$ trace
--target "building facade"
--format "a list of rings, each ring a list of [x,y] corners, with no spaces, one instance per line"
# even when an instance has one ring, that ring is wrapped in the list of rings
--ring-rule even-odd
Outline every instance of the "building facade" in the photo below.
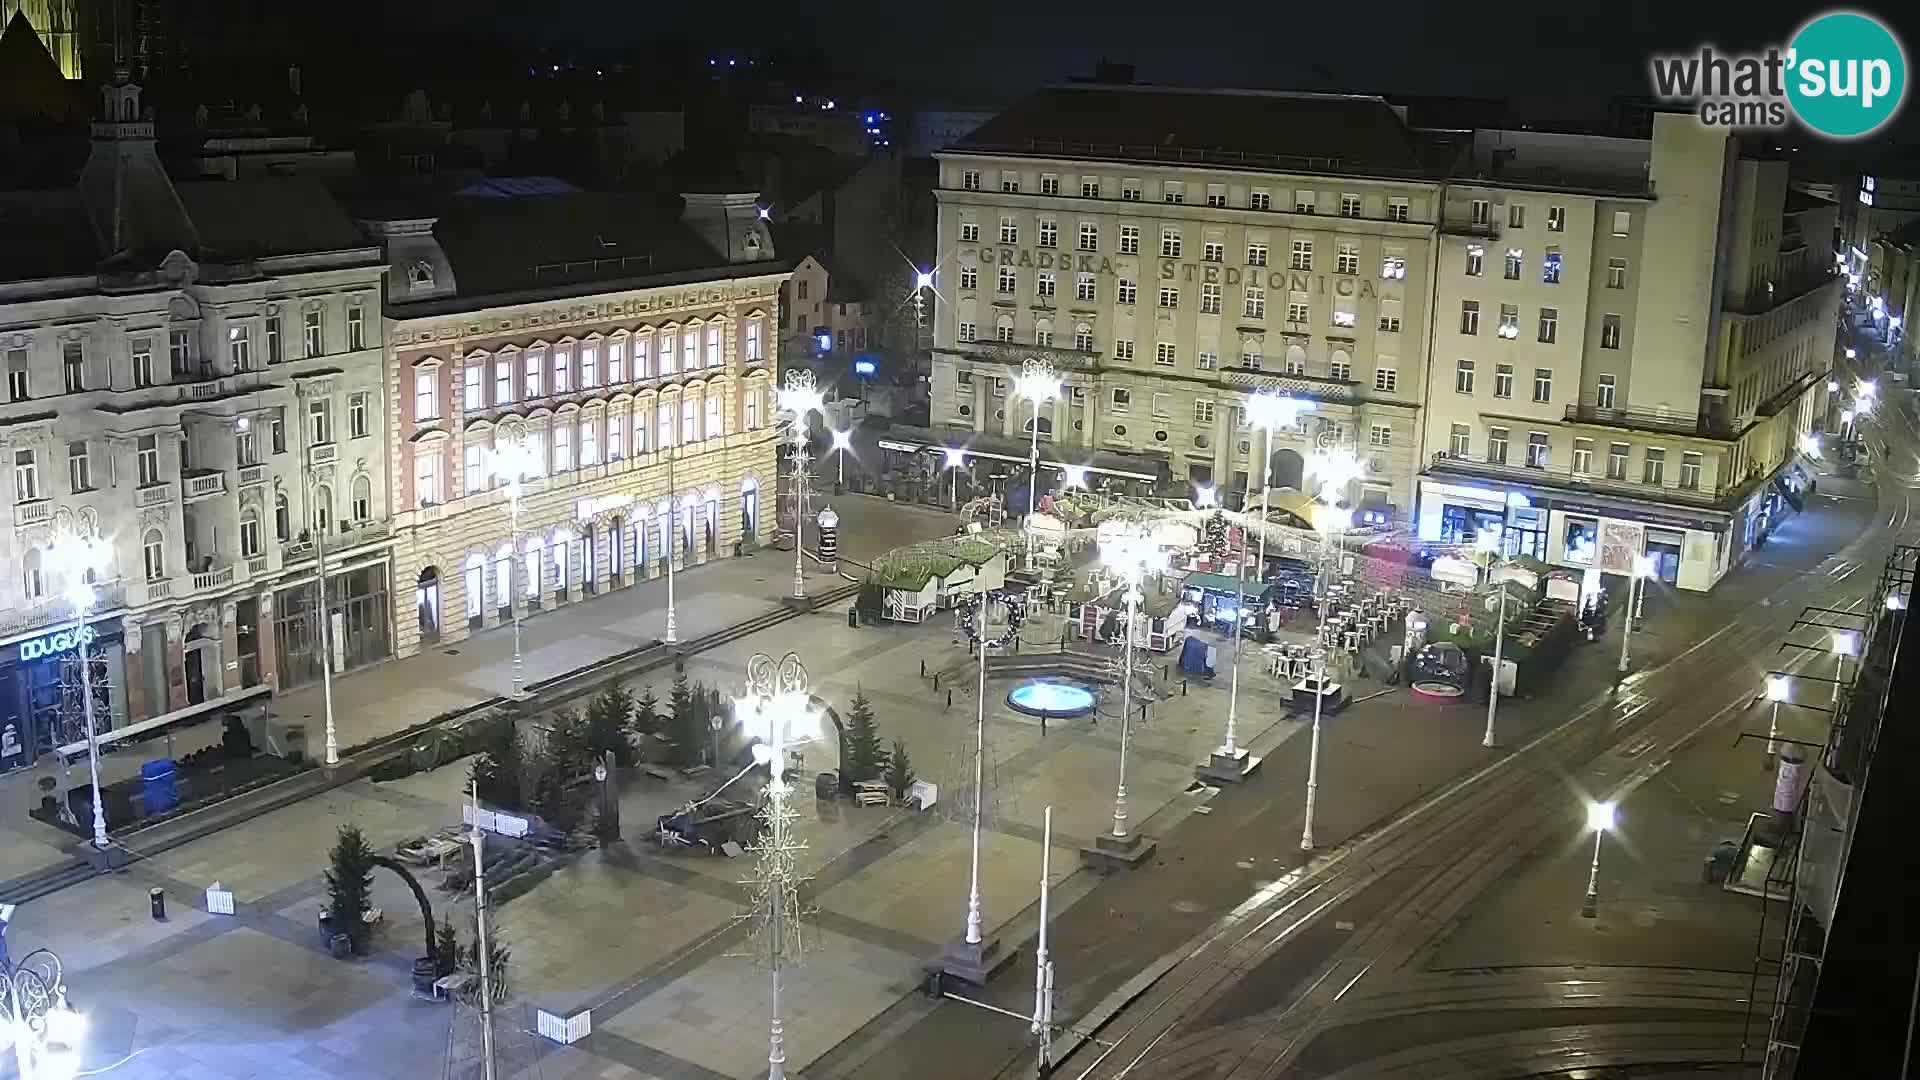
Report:
[[[1658,114],[1651,141],[1495,131],[1476,132],[1471,156],[1447,187],[1435,296],[1435,362],[1427,382],[1418,535],[1429,542],[1469,542],[1483,529],[1505,527],[1509,549],[1559,564],[1625,573],[1639,554],[1652,556],[1660,579],[1684,589],[1708,589],[1770,530],[1805,479],[1792,473],[1804,436],[1824,426],[1840,289],[1831,243],[1837,207],[1788,188],[1786,162],[1746,159],[1724,134],[1683,115]]]
[[[397,575],[414,586],[413,601],[394,614],[397,649],[403,656],[530,613],[608,593],[667,572],[727,556],[771,536],[779,441],[774,410],[780,289],[791,267],[777,260],[751,195],[689,196],[683,221],[651,222],[609,206],[543,197],[531,216],[489,199],[433,217],[388,216],[363,222],[384,246],[394,276],[387,295],[387,403],[396,429],[388,479],[396,493]],[[593,241],[626,252],[572,281],[531,288],[487,260],[495,253],[514,250],[533,262],[564,253],[567,228],[602,231]],[[510,454],[520,454],[521,496],[510,498]]]
[[[182,711],[247,685],[292,685],[319,672],[316,533],[331,538],[337,668],[388,654],[390,619],[384,609],[387,440],[381,408],[380,256],[322,190],[298,179],[172,184],[160,164],[137,85],[107,86],[88,161],[76,189],[2,196],[18,228],[0,262],[0,350],[8,371],[8,395],[0,405],[1,450],[14,470],[10,527],[0,534],[0,557],[14,568],[0,600],[0,765],[19,765],[67,739],[57,686],[72,656],[77,613],[63,597],[69,585],[47,545],[70,534],[99,536],[112,548],[86,629],[105,657],[114,724]]]
[[[1013,396],[1013,381],[1026,357],[1046,357],[1067,380],[1066,393],[1039,413],[1043,468],[1095,463],[1101,454],[1122,454],[1168,495],[1215,488],[1228,495],[1258,485],[1265,437],[1247,426],[1247,395],[1264,390],[1293,394],[1312,405],[1298,425],[1274,433],[1268,475],[1274,487],[1302,487],[1302,462],[1316,445],[1340,445],[1359,453],[1366,473],[1350,494],[1370,524],[1404,523],[1413,501],[1441,186],[1397,112],[1379,98],[1187,91],[1131,87],[1071,87],[1033,94],[939,155],[939,233],[930,422],[939,437],[1024,461],[1033,405]]]

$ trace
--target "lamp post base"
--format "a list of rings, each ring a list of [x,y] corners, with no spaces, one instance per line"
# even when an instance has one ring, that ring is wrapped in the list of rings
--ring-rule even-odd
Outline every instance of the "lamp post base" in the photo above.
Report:
[[[963,935],[947,943],[940,956],[927,964],[926,969],[929,974],[937,972],[948,978],[960,980],[975,986],[984,986],[995,974],[1013,961],[1018,953],[1014,950],[1003,949],[999,938],[984,935],[980,943],[968,943]]]
[[[97,871],[114,871],[124,869],[129,861],[129,855],[126,849],[110,842],[107,847],[99,847],[90,841],[81,845],[81,852],[91,868]]]
[[[1130,869],[1136,867],[1154,854],[1157,849],[1157,841],[1145,837],[1137,832],[1130,832],[1126,837],[1118,837],[1110,833],[1103,833],[1097,836],[1093,847],[1082,847],[1081,852],[1083,864],[1100,870]]]
[[[1196,778],[1203,781],[1217,783],[1236,783],[1249,777],[1260,767],[1263,758],[1252,755],[1245,747],[1239,747],[1231,756],[1215,749],[1208,762],[1195,767]]]

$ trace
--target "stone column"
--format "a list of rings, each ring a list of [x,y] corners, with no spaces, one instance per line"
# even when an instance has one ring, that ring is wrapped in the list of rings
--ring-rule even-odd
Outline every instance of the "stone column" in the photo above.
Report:
[[[218,681],[218,695],[223,695],[239,685],[237,601],[225,599],[220,606],[221,650],[217,672],[212,673],[211,681]],[[209,697],[217,696],[209,686]]]
[[[185,630],[180,613],[167,616],[164,623],[166,637],[165,650],[165,666],[167,678],[167,700],[164,711],[171,711],[182,708],[187,704],[184,670],[184,636]]]
[[[125,684],[123,689],[129,723],[150,718],[159,712],[148,700],[144,666],[142,662],[143,628],[133,617],[123,617],[121,621],[123,645],[125,650],[124,677]]]
[[[256,629],[257,663],[261,684],[278,688],[277,641],[272,592],[263,592],[257,596],[257,611],[258,625]]]
[[[498,562],[495,556],[497,545],[493,545],[483,554],[481,612],[483,629],[495,627],[500,624],[499,608],[497,601],[498,591],[501,585],[498,572]]]
[[[594,571],[592,546],[589,534],[583,531],[567,544],[562,554],[563,564],[568,570],[567,594],[569,602],[576,602],[584,598],[586,580]]]

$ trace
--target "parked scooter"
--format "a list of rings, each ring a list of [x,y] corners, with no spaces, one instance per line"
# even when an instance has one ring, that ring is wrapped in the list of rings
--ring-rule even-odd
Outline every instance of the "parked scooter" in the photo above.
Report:
[[[1607,594],[1605,590],[1598,590],[1579,614],[1578,625],[1582,638],[1588,642],[1595,642],[1605,635],[1607,627]]]

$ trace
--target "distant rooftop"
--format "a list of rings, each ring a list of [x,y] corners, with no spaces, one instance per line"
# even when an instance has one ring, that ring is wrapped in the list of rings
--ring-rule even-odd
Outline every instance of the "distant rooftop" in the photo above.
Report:
[[[458,194],[467,197],[492,198],[518,198],[577,194],[580,189],[567,181],[552,176],[523,176],[519,177],[483,177],[461,189]]]
[[[1420,139],[1380,97],[1151,87],[1078,85],[1043,89],[1025,97],[953,146],[955,152],[1000,153],[1102,160],[1200,164],[1281,171],[1418,177],[1431,174]]]

